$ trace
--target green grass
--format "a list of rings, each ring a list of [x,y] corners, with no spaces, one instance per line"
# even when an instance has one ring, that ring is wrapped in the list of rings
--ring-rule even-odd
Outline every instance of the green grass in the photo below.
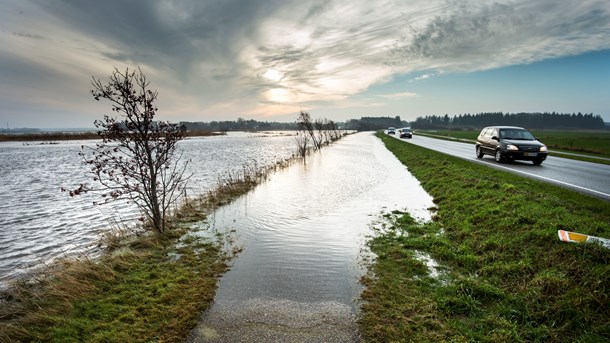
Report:
[[[570,132],[548,131],[533,131],[532,133],[548,146],[551,149],[570,152],[587,154],[605,157],[610,157],[610,132]]]
[[[5,307],[1,310],[0,341],[73,342],[169,342],[182,341],[197,323],[200,313],[213,302],[218,277],[227,269],[227,255],[221,251],[219,244],[193,237],[182,239],[183,244],[176,245],[177,236],[172,238],[151,236],[132,241],[121,246],[119,255],[108,254],[96,261],[85,259],[63,261],[50,277],[41,280],[33,286],[26,284],[21,284],[5,294]]]
[[[381,134],[380,138],[434,198],[437,207],[434,221],[424,224],[416,223],[406,214],[397,213],[388,215],[391,224],[380,228],[378,233],[368,244],[377,257],[363,281],[366,288],[362,295],[365,301],[360,320],[360,330],[366,340],[371,342],[414,341],[564,342],[597,342],[610,340],[610,250],[594,244],[569,244],[558,241],[557,230],[564,229],[610,238],[610,204],[606,202],[547,184],[506,173],[409,144]],[[418,256],[424,252],[441,264],[439,277],[431,277],[427,267]]]

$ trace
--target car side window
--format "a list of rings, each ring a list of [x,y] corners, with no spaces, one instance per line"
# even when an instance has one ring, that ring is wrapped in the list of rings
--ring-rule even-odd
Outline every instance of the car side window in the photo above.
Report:
[[[490,136],[493,137],[494,137],[494,136],[499,138],[498,134],[498,130],[497,129],[493,129],[492,131],[491,129],[491,133]]]

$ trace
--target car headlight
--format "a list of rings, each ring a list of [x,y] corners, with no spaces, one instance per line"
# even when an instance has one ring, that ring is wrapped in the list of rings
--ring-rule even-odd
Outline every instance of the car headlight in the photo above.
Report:
[[[546,146],[542,146],[539,151],[542,152],[547,152],[547,147]]]
[[[516,151],[520,149],[516,146],[512,144],[508,144],[506,147],[507,150]]]

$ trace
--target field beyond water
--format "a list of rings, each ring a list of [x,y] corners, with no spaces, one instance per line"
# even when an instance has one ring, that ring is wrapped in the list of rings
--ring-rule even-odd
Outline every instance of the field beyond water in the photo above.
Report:
[[[363,280],[364,285],[362,314],[359,322],[361,333],[366,341],[376,342],[405,341],[422,342],[439,341],[540,342],[595,342],[610,341],[610,250],[596,244],[571,244],[558,241],[557,230],[565,229],[610,239],[610,203],[540,182],[524,178],[422,148],[381,134],[377,135],[435,199],[436,213],[433,222],[422,224],[402,213],[388,214],[388,224],[377,228],[377,234],[368,244],[377,257],[370,267],[370,273]]]
[[[53,144],[58,141],[75,140],[99,139],[100,137],[96,131],[90,131],[86,132],[48,132],[36,133],[14,134],[0,134],[0,142],[16,141],[31,142],[44,142],[41,144]],[[226,134],[225,133],[202,131],[190,131],[185,133],[185,137],[213,136]]]
[[[610,158],[610,132],[605,131],[531,131],[533,135],[550,148],[552,153],[558,153],[565,152],[589,155],[600,157]],[[479,131],[466,131],[444,130],[433,131],[431,130],[423,130],[418,133],[444,137],[476,141]],[[567,157],[562,154],[561,157]]]

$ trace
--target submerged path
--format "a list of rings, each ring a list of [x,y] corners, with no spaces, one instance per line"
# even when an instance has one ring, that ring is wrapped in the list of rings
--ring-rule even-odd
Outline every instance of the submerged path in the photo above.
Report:
[[[433,206],[432,199],[420,186],[418,182],[372,133],[361,133],[349,136],[309,157],[306,164],[296,164],[271,176],[269,180],[231,204],[220,209],[209,219],[209,230],[234,233],[238,244],[245,249],[236,259],[230,271],[222,277],[214,304],[205,314],[190,338],[190,342],[351,342],[359,340],[356,324],[358,309],[357,301],[361,290],[358,281],[363,272],[360,258],[370,226],[383,214],[395,210],[406,210],[414,217],[428,220],[430,215],[427,209]]]

